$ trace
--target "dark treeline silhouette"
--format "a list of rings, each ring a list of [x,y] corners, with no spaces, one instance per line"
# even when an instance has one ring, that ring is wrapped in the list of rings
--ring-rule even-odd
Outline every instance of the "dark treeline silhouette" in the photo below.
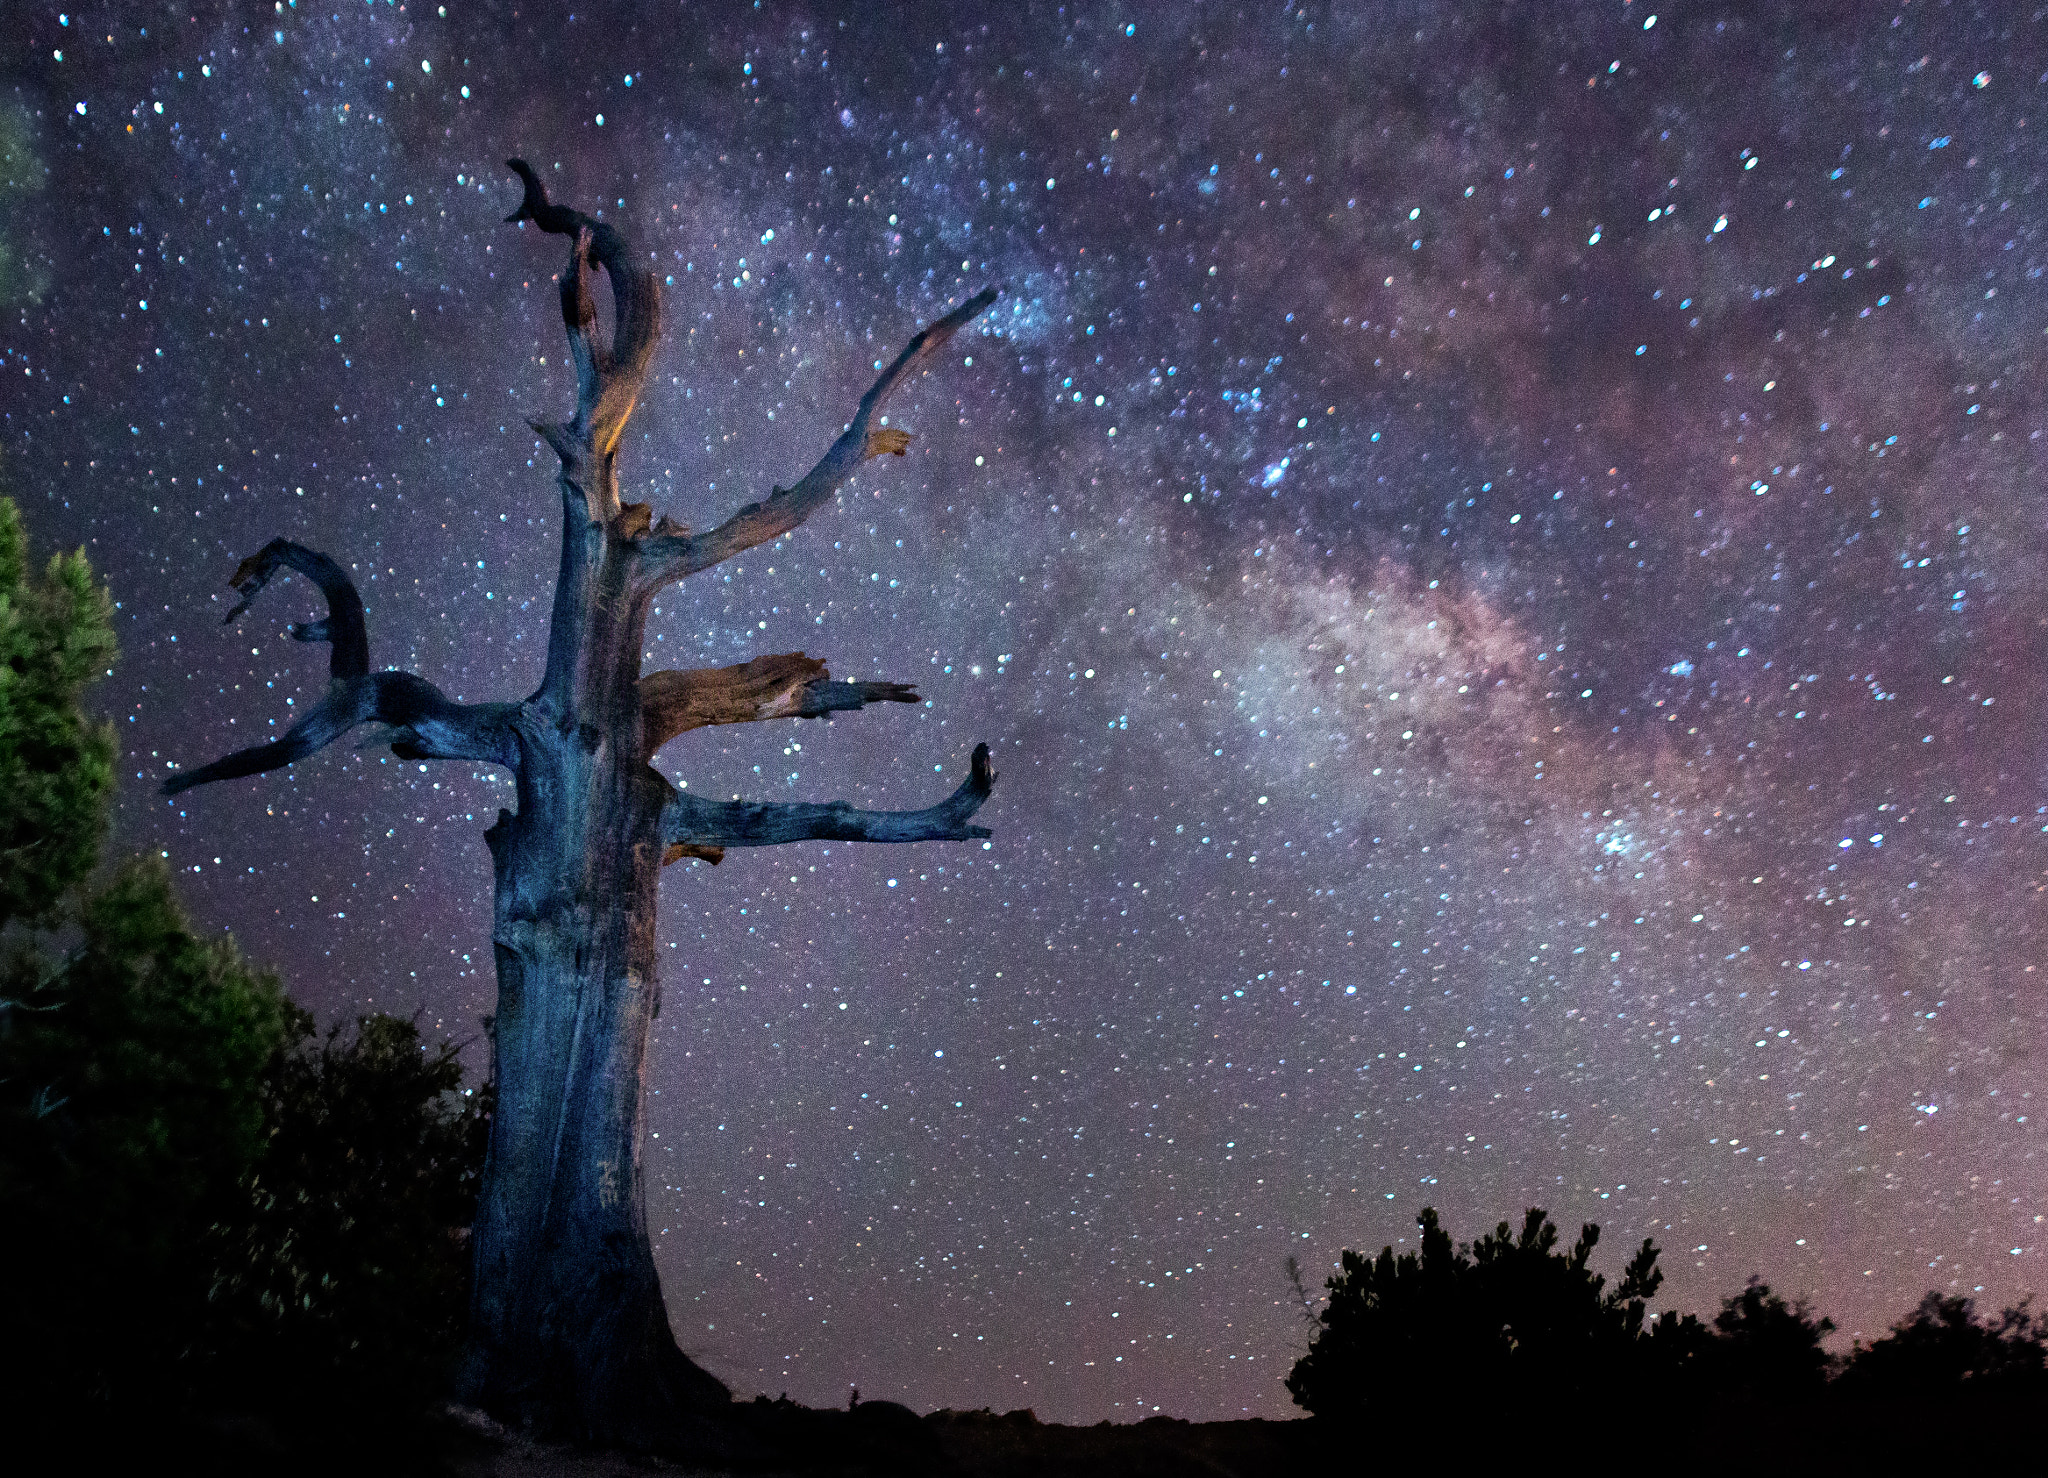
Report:
[[[90,980],[70,971],[57,988],[65,1010],[17,1024],[0,1045],[9,1095],[0,1171],[12,1279],[3,1372],[16,1430],[123,1451],[145,1442],[206,1451],[319,1451],[341,1463],[357,1449],[386,1449],[424,1431],[446,1397],[467,1301],[466,1235],[482,1161],[487,1095],[462,1096],[454,1047],[429,1048],[412,1022],[375,1015],[323,1035],[286,1003],[264,1055],[246,1051],[264,1032],[218,1033],[218,1009],[181,1035],[144,1035],[177,1011],[173,1000],[133,1000],[164,978],[192,1004],[192,974],[164,968],[163,955],[198,947],[187,935],[166,950]],[[56,1103],[43,1112],[25,1111],[19,1068],[30,1065]],[[161,883],[161,871],[138,869],[144,889]]]
[[[1599,1231],[1589,1224],[1573,1247],[1559,1251],[1557,1229],[1541,1211],[1530,1211],[1518,1236],[1505,1223],[1469,1247],[1456,1247],[1431,1208],[1421,1213],[1419,1250],[1398,1255],[1389,1246],[1375,1259],[1345,1250],[1309,1349],[1286,1380],[1296,1403],[1315,1414],[1354,1420],[1429,1403],[1448,1377],[1536,1400],[1560,1400],[1581,1389],[1606,1389],[1638,1363],[1655,1337],[1644,1332],[1646,1301],[1661,1282],[1654,1246],[1646,1241],[1613,1291],[1587,1266]]]
[[[1990,1450],[2038,1455],[2037,1419],[2048,1409],[2048,1326],[2021,1306],[1984,1318],[1968,1298],[1931,1293],[1883,1337],[1836,1357],[1824,1345],[1835,1324],[1753,1278],[1708,1321],[1668,1310],[1652,1319],[1647,1305],[1663,1281],[1653,1240],[1636,1249],[1613,1288],[1588,1266],[1600,1229],[1590,1222],[1568,1248],[1543,1209],[1529,1209],[1518,1233],[1506,1222],[1471,1244],[1455,1246],[1432,1208],[1423,1209],[1417,1249],[1368,1257],[1347,1249],[1331,1278],[1310,1344],[1285,1381],[1296,1403],[1334,1430],[1374,1432],[1392,1441],[1523,1449],[1533,1436],[1581,1419],[1589,1404],[1625,1414],[1639,1435],[1647,1413],[1658,1413],[1667,1465],[1692,1465],[1683,1440],[1739,1417],[1759,1440],[1758,1457],[1770,1471],[1778,1460]]]
[[[242,1449],[309,1444],[346,1466],[346,1452],[412,1426],[444,1391],[469,1286],[466,1250],[489,1112],[488,1092],[465,1091],[454,1045],[429,1046],[412,1023],[376,1015],[320,1036],[272,975],[248,964],[229,941],[199,935],[181,912],[163,856],[101,868],[114,750],[110,728],[86,715],[81,695],[115,658],[108,601],[81,555],[59,557],[33,574],[15,505],[0,497],[0,1209],[0,1260],[8,1286],[0,1330],[0,1412],[12,1455],[59,1449],[73,1468],[113,1449],[143,1447],[156,1458],[232,1449],[223,1428],[243,1429]]]

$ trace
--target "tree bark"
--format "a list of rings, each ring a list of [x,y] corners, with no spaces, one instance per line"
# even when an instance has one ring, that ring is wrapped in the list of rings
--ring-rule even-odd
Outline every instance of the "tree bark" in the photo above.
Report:
[[[519,774],[518,813],[503,812],[486,836],[495,866],[494,949],[500,991],[495,1022],[497,1106],[474,1234],[476,1257],[470,1357],[464,1379],[471,1399],[504,1419],[546,1430],[644,1447],[675,1436],[680,1418],[722,1405],[726,1390],[676,1351],[659,1290],[645,1220],[642,1149],[646,1046],[657,999],[655,896],[663,850],[658,829],[668,786],[639,759],[637,723],[548,732]]]
[[[996,296],[991,288],[917,335],[863,398],[852,421],[810,475],[698,537],[619,498],[612,459],[659,336],[656,282],[613,227],[551,202],[533,169],[514,159],[525,197],[511,218],[574,239],[560,297],[579,389],[574,417],[534,428],[557,451],[564,526],[545,677],[523,703],[457,705],[413,673],[370,671],[362,602],[345,572],[325,556],[279,539],[237,569],[235,620],[279,569],[310,577],[328,598],[327,618],[290,628],[294,638],[333,644],[329,694],[277,742],[242,751],[166,782],[167,793],[276,768],[312,753],[360,722],[379,722],[402,757],[484,760],[512,770],[518,803],[485,833],[494,867],[496,1109],[475,1226],[472,1325],[463,1392],[500,1419],[556,1436],[735,1456],[726,1387],[681,1354],[671,1332],[647,1237],[642,1162],[646,1049],[659,998],[655,900],[661,866],[684,857],[718,861],[725,848],[820,838],[889,842],[988,836],[967,822],[994,784],[986,745],[976,749],[967,782],[926,811],[873,813],[842,805],[715,804],[671,786],[649,763],[662,743],[695,727],[850,711],[872,702],[916,702],[915,689],[900,684],[832,681],[821,662],[796,652],[711,671],[641,673],[645,624],[654,597],[668,584],[796,528],[870,456],[905,452],[908,434],[872,423],[887,397]],[[609,343],[600,336],[588,280],[593,266],[608,273],[616,311]]]

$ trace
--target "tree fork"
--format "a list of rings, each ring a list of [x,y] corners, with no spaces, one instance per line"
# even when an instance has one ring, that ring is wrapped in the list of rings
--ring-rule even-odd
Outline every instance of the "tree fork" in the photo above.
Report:
[[[564,529],[544,678],[523,702],[461,705],[413,673],[371,670],[362,600],[345,571],[326,555],[277,539],[236,570],[234,621],[280,570],[310,578],[328,600],[326,617],[289,628],[293,638],[332,645],[329,692],[278,741],[237,752],[165,783],[166,793],[288,766],[366,722],[403,758],[481,760],[510,770],[518,802],[485,833],[493,863],[497,1102],[474,1235],[474,1287],[464,1395],[500,1418],[558,1436],[738,1457],[725,1387],[681,1353],[669,1326],[646,1231],[642,1161],[646,1045],[659,1002],[655,899],[661,866],[684,857],[717,862],[726,849],[817,839],[899,842],[987,837],[971,820],[995,781],[986,744],[975,748],[967,780],[948,798],[919,812],[868,812],[843,804],[715,803],[672,786],[650,763],[662,744],[697,727],[849,712],[874,702],[917,702],[911,685],[832,680],[823,662],[795,652],[719,669],[642,673],[644,629],[653,599],[668,585],[799,527],[870,457],[905,454],[910,435],[878,423],[884,402],[997,297],[990,287],[918,333],[861,399],[849,424],[808,475],[699,535],[619,499],[613,459],[660,336],[656,280],[613,226],[551,202],[537,172],[512,159],[524,193],[510,219],[573,240],[560,298],[578,393],[569,421],[532,423],[557,454]],[[590,289],[593,269],[607,273],[615,306],[610,335],[601,334]]]

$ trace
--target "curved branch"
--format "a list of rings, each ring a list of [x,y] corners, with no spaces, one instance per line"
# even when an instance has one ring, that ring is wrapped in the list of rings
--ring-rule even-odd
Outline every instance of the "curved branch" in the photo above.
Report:
[[[323,699],[275,741],[237,751],[197,770],[176,774],[164,782],[162,793],[172,795],[197,786],[278,769],[318,751],[358,724],[377,721],[393,729],[386,740],[403,759],[450,758],[481,760],[517,769],[516,704],[464,705],[448,699],[433,684],[409,672],[394,670],[370,673],[364,611],[360,596],[346,572],[328,556],[279,538],[242,563],[230,582],[243,596],[225,620],[236,620],[281,567],[313,578],[328,598],[329,617],[288,628],[295,640],[332,642],[331,681]]]
[[[562,314],[578,381],[577,413],[568,424],[532,423],[563,460],[566,474],[581,478],[587,455],[610,458],[634,406],[660,331],[659,296],[652,270],[634,263],[624,236],[610,224],[549,201],[540,177],[526,161],[514,158],[506,163],[522,179],[524,197],[507,222],[532,221],[542,232],[571,236],[575,245],[561,283]],[[610,277],[615,308],[611,343],[600,341],[588,273],[593,262]],[[610,478],[599,478],[600,486],[583,488],[594,522],[607,523],[620,512]]]
[[[230,625],[245,611],[282,566],[312,579],[327,598],[329,613],[323,621],[291,624],[287,629],[293,639],[304,642],[325,641],[331,643],[330,678],[337,681],[366,675],[370,665],[363,604],[353,583],[339,565],[325,555],[279,537],[240,564],[229,582],[243,597],[222,622]]]
[[[987,744],[975,748],[968,779],[946,800],[919,811],[864,811],[843,803],[789,804],[709,801],[683,792],[672,792],[663,819],[663,838],[668,845],[665,862],[734,847],[766,846],[811,839],[892,843],[985,838],[993,834],[988,828],[967,823],[989,796],[996,778]]]
[[[451,701],[431,683],[409,672],[389,670],[333,682],[323,700],[275,741],[237,751],[196,770],[171,776],[161,787],[163,795],[174,795],[197,786],[275,770],[317,752],[357,725],[375,721],[391,727],[382,738],[401,759],[467,759],[518,768],[517,705],[505,703],[466,705]]]
[[[746,663],[722,668],[654,672],[639,680],[644,754],[650,756],[673,737],[695,728],[781,718],[803,719],[857,709],[872,701],[918,702],[918,694],[913,686],[886,682],[831,681],[825,663],[799,652],[760,657]]]
[[[372,699],[366,678],[335,683],[324,700],[296,723],[277,741],[236,751],[197,770],[175,774],[162,784],[161,793],[168,796],[205,784],[257,774],[280,768],[314,753],[371,716],[369,709]]]
[[[860,402],[854,418],[815,467],[791,489],[774,488],[769,499],[743,507],[716,528],[702,534],[676,533],[645,538],[638,547],[650,578],[646,588],[659,588],[793,530],[822,505],[867,458],[883,454],[903,455],[911,438],[899,429],[870,426],[888,397],[937,353],[953,335],[995,302],[1001,289],[990,286],[917,334],[880,376]]]

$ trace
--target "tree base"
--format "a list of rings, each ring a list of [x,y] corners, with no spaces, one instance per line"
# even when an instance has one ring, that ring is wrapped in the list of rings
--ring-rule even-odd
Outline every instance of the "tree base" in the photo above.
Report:
[[[575,1424],[548,1420],[541,1403],[528,1403],[524,1411],[454,1408],[450,1415],[476,1435],[638,1453],[687,1463],[693,1467],[736,1473],[886,1475],[890,1478],[916,1478],[950,1472],[935,1434],[923,1419],[896,1403],[878,1400],[847,1410],[818,1410],[781,1398],[733,1402],[719,1381],[677,1352],[674,1379],[681,1385],[597,1426],[583,1412]],[[574,1403],[552,1403],[557,1414]]]
[[[480,1351],[472,1350],[458,1388],[464,1403],[512,1430],[546,1441],[594,1445],[638,1452],[678,1454],[684,1449],[701,1462],[731,1462],[744,1456],[731,1437],[741,1429],[730,1420],[734,1405],[725,1385],[686,1356],[671,1342],[667,1341],[629,1369],[611,1369],[578,1377],[514,1379]]]

